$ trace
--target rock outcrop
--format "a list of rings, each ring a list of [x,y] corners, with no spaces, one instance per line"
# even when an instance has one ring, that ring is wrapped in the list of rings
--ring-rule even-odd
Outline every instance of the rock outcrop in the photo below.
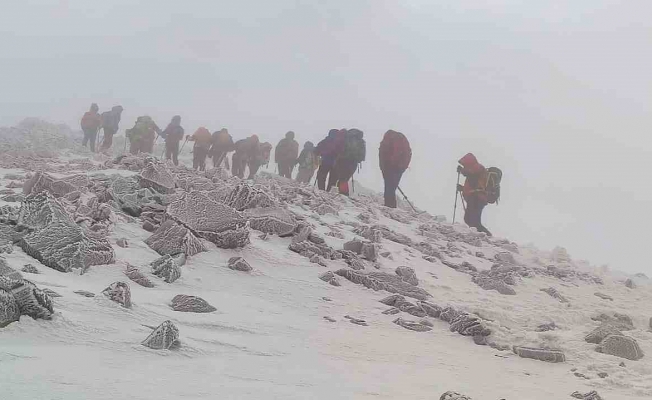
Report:
[[[195,236],[189,229],[179,224],[172,220],[167,220],[156,230],[152,236],[144,241],[148,246],[161,255],[171,255],[183,253],[187,256],[192,256],[205,251],[206,249],[200,239]]]
[[[227,263],[228,268],[233,270],[245,272],[249,272],[253,270],[253,269],[247,261],[242,257],[231,257],[228,261],[228,265]]]
[[[161,257],[150,264],[153,274],[161,278],[163,278],[166,283],[172,283],[178,279],[181,275],[181,271],[180,267],[185,263],[185,255],[181,253],[173,256],[167,255]]]
[[[171,302],[171,306],[174,311],[184,312],[203,313],[208,313],[216,311],[217,309],[211,305],[205,300],[200,297],[195,296],[183,295],[178,295],[173,298]]]
[[[101,292],[110,299],[126,308],[131,308],[131,293],[130,288],[128,284],[124,282],[115,282]]]
[[[178,345],[179,339],[179,330],[170,320],[166,320],[153,331],[141,344],[145,346],[157,350],[167,350]]]
[[[635,361],[641,359],[644,355],[636,340],[630,337],[616,334],[613,334],[608,336],[597,346],[596,351],[602,353],[611,355]]]
[[[5,277],[0,277],[0,289],[1,289],[13,296],[19,308],[21,315],[26,315],[36,319],[51,319],[53,312],[53,305],[49,296],[44,292],[38,288],[32,283],[23,279],[13,279]]]
[[[420,300],[425,300],[431,297],[429,293],[422,289],[405,282],[398,276],[380,272],[375,272],[365,273],[358,271],[347,269],[340,269],[334,273],[339,275],[354,283],[359,284],[376,291],[383,290],[393,293],[397,293],[402,295]]]

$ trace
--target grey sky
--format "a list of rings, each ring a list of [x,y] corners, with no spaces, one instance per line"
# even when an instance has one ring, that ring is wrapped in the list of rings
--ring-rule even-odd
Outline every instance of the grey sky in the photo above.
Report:
[[[332,127],[357,127],[365,131],[369,157],[359,179],[368,186],[381,188],[376,149],[383,133],[390,128],[404,132],[412,142],[415,158],[401,185],[419,206],[451,218],[458,157],[472,150],[486,166],[500,166],[505,174],[502,203],[485,209],[485,222],[493,232],[519,242],[533,242],[543,249],[564,244],[574,257],[609,263],[615,269],[652,272],[647,250],[652,188],[647,183],[650,155],[650,118],[652,83],[652,3],[644,0],[616,1],[398,1],[262,1],[7,1],[0,16],[0,124],[12,124],[29,115],[77,126],[81,114],[95,101],[103,111],[118,103],[124,105],[123,130],[139,115],[149,114],[162,126],[175,114],[181,114],[187,131],[204,125],[213,130],[227,126],[236,138],[254,133],[275,144],[289,128],[296,132],[299,141],[320,139]]]

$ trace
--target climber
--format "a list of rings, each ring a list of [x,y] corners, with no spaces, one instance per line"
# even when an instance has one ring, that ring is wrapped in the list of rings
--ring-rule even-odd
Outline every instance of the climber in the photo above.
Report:
[[[343,150],[337,154],[336,160],[331,173],[334,173],[337,180],[337,184],[339,193],[344,195],[349,196],[349,181],[353,176],[360,163],[366,160],[366,144],[363,138],[363,131],[354,128],[347,131],[345,138]]]
[[[245,169],[251,159],[256,156],[259,151],[259,139],[257,135],[253,135],[247,138],[239,140],[234,144],[235,152],[232,157],[232,174],[237,177],[244,178]]]
[[[84,114],[81,120],[81,127],[84,134],[82,142],[82,146],[86,146],[89,142],[90,151],[95,152],[95,144],[97,136],[98,131],[101,126],[101,118],[98,112],[99,108],[96,103],[92,103],[89,111]]]
[[[204,127],[199,127],[192,136],[187,136],[186,139],[190,141],[194,141],[195,143],[193,147],[193,169],[203,171],[205,171],[206,165],[206,158],[210,150],[212,141],[212,137],[209,131]]]
[[[172,159],[174,165],[178,167],[179,142],[184,138],[184,130],[180,124],[181,122],[181,117],[177,115],[172,118],[170,123],[160,135],[165,141],[165,154],[166,160]]]
[[[402,133],[392,130],[388,130],[385,134],[381,142],[379,149],[379,159],[381,171],[383,176],[385,189],[384,192],[384,202],[386,207],[397,208],[396,192],[403,174],[410,164],[412,153],[408,139]]]
[[[319,157],[314,150],[315,148],[313,142],[308,141],[304,144],[304,148],[298,158],[297,163],[299,167],[296,179],[299,183],[304,183],[308,184],[312,178],[316,169],[319,165]]]
[[[123,110],[122,106],[119,105],[112,107],[111,111],[109,111],[102,113],[101,124],[103,131],[103,138],[102,143],[99,150],[103,152],[111,148],[113,140],[113,136],[117,133]]]
[[[299,143],[294,139],[295,133],[289,130],[286,134],[284,139],[280,140],[275,149],[275,161],[278,165],[279,175],[286,178],[291,179],[292,171],[299,154]]]
[[[249,174],[248,179],[253,179],[256,174],[261,166],[269,162],[269,157],[271,153],[273,147],[270,142],[265,142],[259,144],[257,149],[248,160]]]
[[[235,146],[232,138],[227,129],[225,127],[219,131],[214,132],[212,135],[212,146],[209,153],[209,157],[212,158],[213,163],[213,167],[216,168],[225,160],[228,153],[235,150]]]
[[[317,173],[317,185],[319,189],[330,191],[337,181],[337,178],[332,170],[334,165],[337,154],[343,150],[346,134],[346,129],[331,129],[327,137],[318,143],[313,153],[321,157],[321,163]],[[326,180],[328,177],[328,185],[326,185]]]
[[[162,132],[149,116],[142,116],[137,118],[136,122],[133,128],[127,130],[126,135],[130,142],[130,154],[147,153],[151,153],[156,135]]]
[[[486,169],[477,159],[472,153],[468,153],[458,161],[460,165],[456,168],[458,172],[466,177],[464,185],[458,185],[458,191],[462,193],[463,199],[466,200],[466,206],[464,218],[467,225],[487,234],[488,236],[492,236],[489,230],[483,226],[481,220],[484,207],[488,204],[493,204],[497,202],[500,196],[500,181],[502,177],[502,172],[497,168],[493,167]]]

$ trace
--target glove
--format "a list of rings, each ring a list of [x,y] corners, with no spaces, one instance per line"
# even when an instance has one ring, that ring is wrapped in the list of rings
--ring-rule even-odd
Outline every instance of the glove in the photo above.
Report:
[[[457,186],[457,190],[458,192],[462,192],[464,188],[463,185],[459,184]]]
[[[457,172],[460,173],[462,172],[463,168],[461,165],[458,165],[457,168]]]

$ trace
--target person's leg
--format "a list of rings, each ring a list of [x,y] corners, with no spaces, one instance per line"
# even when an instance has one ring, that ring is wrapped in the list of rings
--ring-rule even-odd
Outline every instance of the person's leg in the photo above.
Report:
[[[392,208],[396,208],[397,204],[396,191],[399,185],[403,172],[401,171],[387,171],[382,173],[385,181],[385,189],[384,193],[385,201],[385,206]]]
[[[327,177],[330,169],[326,164],[322,164],[319,168],[317,174],[317,185],[320,190],[325,190],[326,180]]]
[[[486,205],[487,204],[479,200],[476,196],[472,196],[467,199],[467,204],[466,211],[464,217],[465,223],[470,227],[476,228],[479,232],[483,232],[490,236],[492,234],[481,224],[481,218],[483,210]]]
[[[116,132],[115,130],[104,129],[104,135],[102,144],[100,148],[100,151],[109,150],[112,146],[113,137]]]
[[[260,163],[256,161],[253,161],[249,163],[249,174],[248,179],[253,179],[259,169],[261,164]]]
[[[83,135],[82,146],[85,148],[90,138],[90,132],[88,129],[84,129],[83,131]]]
[[[333,186],[336,186],[339,179],[339,175],[341,170],[341,163],[339,162],[334,162],[336,163],[330,167],[328,174],[328,182],[326,187],[326,191],[329,192]]]
[[[177,166],[179,165],[178,159],[179,149],[179,141],[174,141],[170,143],[172,160],[174,165]]]
[[[199,148],[201,149],[200,156],[200,169],[201,171],[205,171],[206,167],[206,160],[208,153],[208,149],[203,148]]]
[[[199,167],[199,161],[198,152],[198,148],[195,146],[193,149],[193,170],[197,170]]]
[[[92,132],[91,130],[89,139],[90,141],[90,148],[92,152],[95,152],[95,144],[97,136],[97,131]]]
[[[482,214],[486,204],[485,202],[480,202],[477,208],[478,209],[477,214],[477,227],[476,227],[479,232],[483,232],[489,236],[492,236],[491,232],[482,224]]]

